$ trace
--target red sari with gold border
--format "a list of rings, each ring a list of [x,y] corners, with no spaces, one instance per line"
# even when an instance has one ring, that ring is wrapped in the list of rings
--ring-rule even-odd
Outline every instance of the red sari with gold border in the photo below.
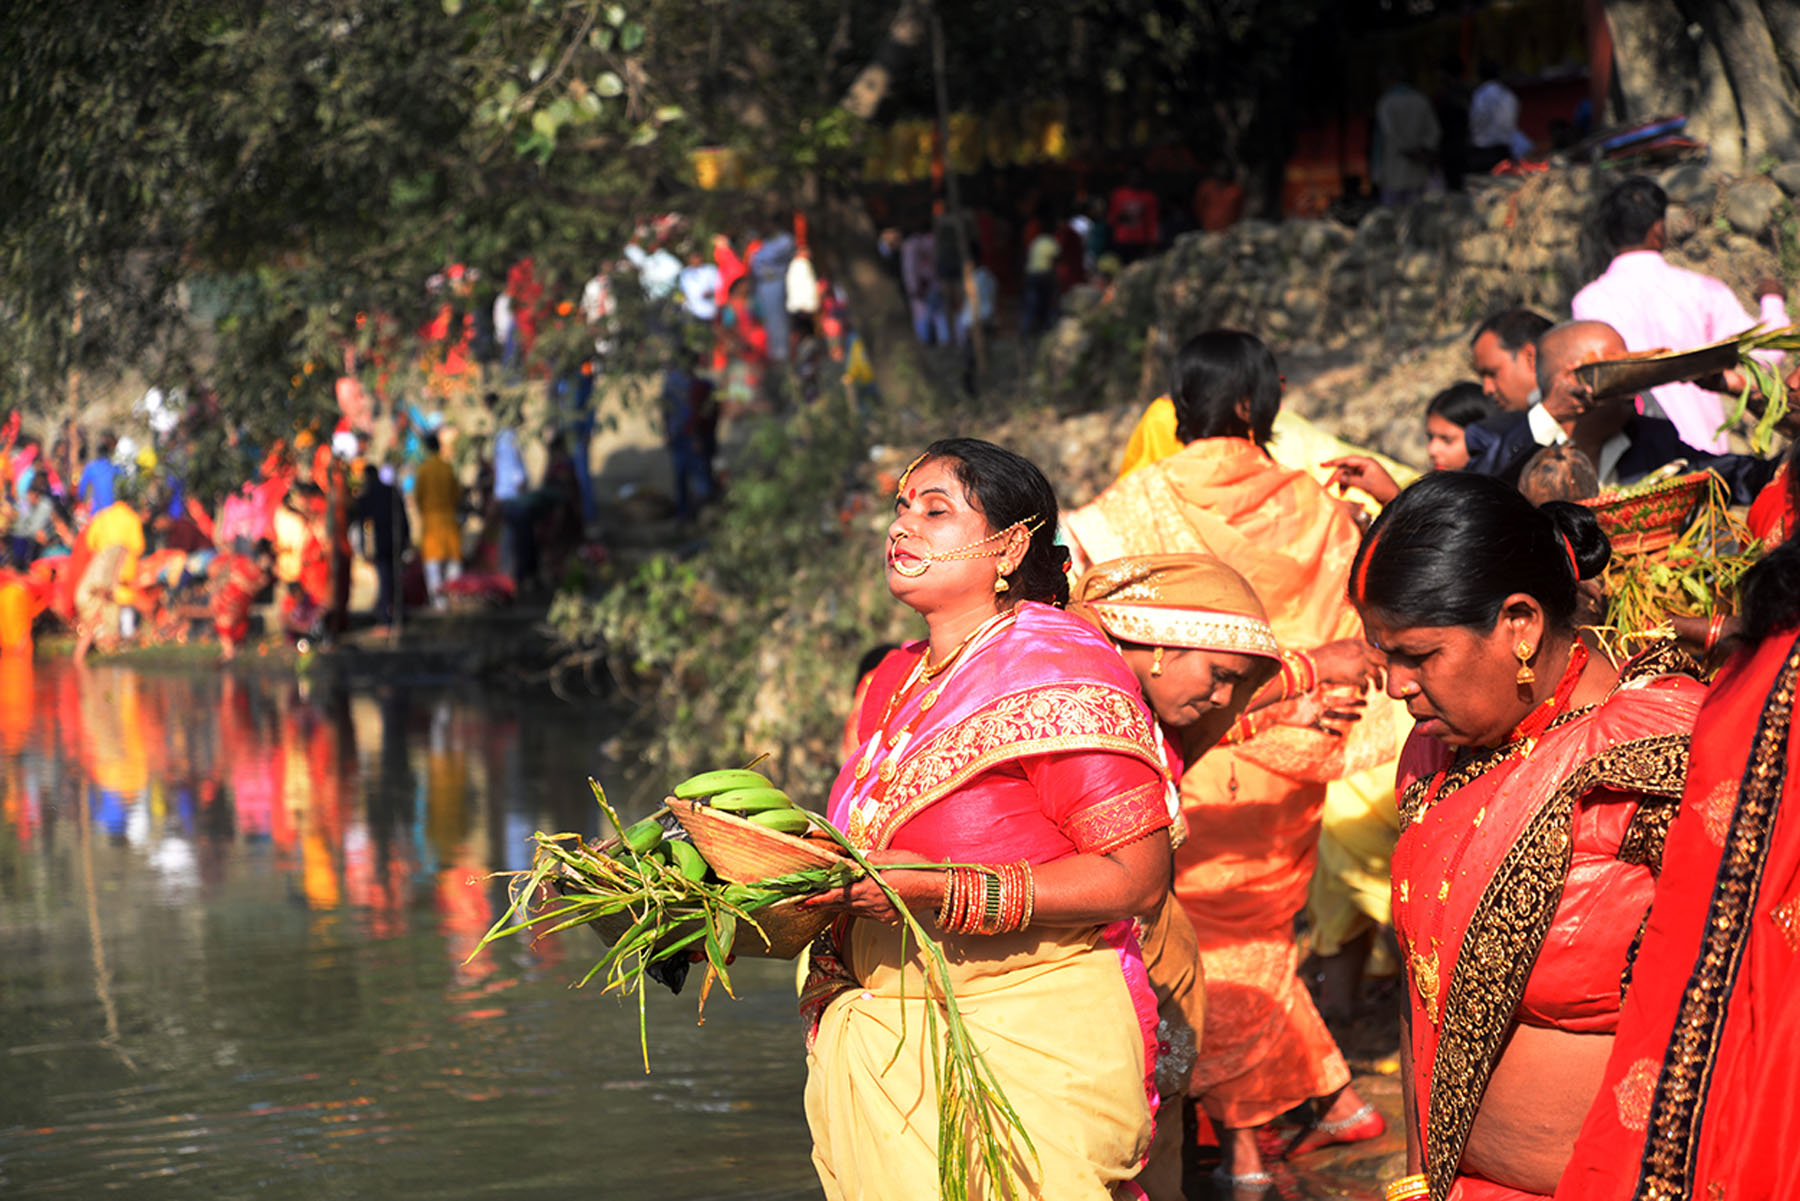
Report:
[[[1408,968],[1415,1115],[1433,1201],[1451,1197],[1475,1115],[1509,1031],[1518,1022],[1588,1033],[1609,1033],[1616,1027],[1619,981],[1651,895],[1662,839],[1685,776],[1689,733],[1704,690],[1673,652],[1656,651],[1627,664],[1618,686],[1601,705],[1566,716],[1537,739],[1459,755],[1435,740],[1414,734],[1400,760],[1402,832],[1394,858],[1394,923]]]
[[[1791,736],[1796,691],[1800,688],[1800,630],[1786,629],[1733,659],[1714,683],[1696,723],[1691,766],[1680,810],[1669,830],[1663,866],[1605,1077],[1556,1194],[1559,1201],[1608,1201],[1629,1197],[1739,1201],[1800,1196],[1800,1103],[1794,1082],[1800,1067],[1800,1007],[1793,994],[1800,975],[1800,814],[1793,803],[1800,788],[1800,743]]]

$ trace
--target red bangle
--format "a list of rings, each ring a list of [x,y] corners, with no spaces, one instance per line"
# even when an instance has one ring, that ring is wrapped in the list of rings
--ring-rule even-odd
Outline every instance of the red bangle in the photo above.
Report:
[[[1704,642],[1704,652],[1710,654],[1718,645],[1722,638],[1724,624],[1727,619],[1723,613],[1715,613],[1710,620]]]

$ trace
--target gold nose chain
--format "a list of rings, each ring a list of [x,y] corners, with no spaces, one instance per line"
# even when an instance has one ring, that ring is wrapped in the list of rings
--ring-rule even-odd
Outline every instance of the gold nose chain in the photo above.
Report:
[[[1044,525],[1041,518],[1034,517],[1013,523],[1007,527],[982,539],[951,551],[934,555],[927,551],[916,556],[917,562],[909,564],[895,560],[892,565],[895,571],[909,578],[916,578],[925,574],[935,562],[1003,556],[1006,552],[1005,546],[986,550],[978,549],[1010,536],[1014,530],[1023,528],[1029,537]],[[903,540],[916,535],[903,531],[891,537],[896,550]]]

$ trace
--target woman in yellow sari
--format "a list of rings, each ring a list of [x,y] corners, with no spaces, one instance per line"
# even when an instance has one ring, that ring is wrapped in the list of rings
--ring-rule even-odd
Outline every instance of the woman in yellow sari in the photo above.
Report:
[[[1255,1131],[1295,1106],[1313,1099],[1317,1116],[1307,1142],[1349,1141],[1378,1135],[1383,1123],[1349,1085],[1349,1069],[1296,972],[1295,917],[1306,904],[1327,782],[1396,759],[1401,735],[1391,702],[1376,698],[1345,737],[1323,729],[1326,691],[1316,686],[1254,715],[1187,768],[1181,782],[1182,805],[1191,829],[1205,831],[1177,854],[1175,890],[1195,928],[1206,979],[1207,1025],[1190,1087],[1222,1134],[1225,1176],[1238,1188],[1269,1185]],[[1091,562],[1136,555],[1198,552],[1216,555],[1244,576],[1261,600],[1280,645],[1332,658],[1364,655],[1360,624],[1345,595],[1360,532],[1344,510],[1308,475],[1278,467],[1265,451],[1280,403],[1280,378],[1271,352],[1251,334],[1215,330],[1190,340],[1177,355],[1175,400],[1183,451],[1126,475],[1066,522],[1079,559]]]
[[[1096,629],[1057,608],[1068,596],[1054,494],[1035,466],[991,444],[961,438],[933,444],[902,480],[885,560],[891,592],[926,618],[929,638],[901,649],[915,660],[831,792],[831,818],[875,862],[956,864],[884,873],[904,904],[940,930],[962,1021],[1031,1139],[1032,1151],[1013,1138],[1009,1155],[1016,1196],[1087,1201],[1138,1195],[1131,1183],[1149,1146],[1154,1108],[1155,1006],[1134,932],[1134,918],[1159,906],[1169,883],[1167,773],[1158,739],[1129,667]],[[813,1021],[806,1102],[814,1159],[827,1198],[909,1201],[936,1194],[940,1181],[936,1049],[926,1035],[924,957],[903,941],[887,894],[866,880],[816,902],[847,914],[813,953],[801,1007]],[[999,1187],[977,1166],[966,1183],[971,1198],[996,1196]]]

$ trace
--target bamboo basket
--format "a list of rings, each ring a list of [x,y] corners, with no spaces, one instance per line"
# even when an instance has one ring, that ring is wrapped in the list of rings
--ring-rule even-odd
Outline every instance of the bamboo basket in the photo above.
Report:
[[[1716,478],[1711,472],[1701,471],[1673,477],[1642,490],[1607,493],[1584,502],[1591,506],[1616,555],[1641,555],[1652,554],[1673,545],[1679,538]]]
[[[747,820],[694,803],[670,797],[666,803],[708,863],[721,878],[732,883],[750,883],[798,871],[839,865],[844,859],[835,847],[774,831]]]

